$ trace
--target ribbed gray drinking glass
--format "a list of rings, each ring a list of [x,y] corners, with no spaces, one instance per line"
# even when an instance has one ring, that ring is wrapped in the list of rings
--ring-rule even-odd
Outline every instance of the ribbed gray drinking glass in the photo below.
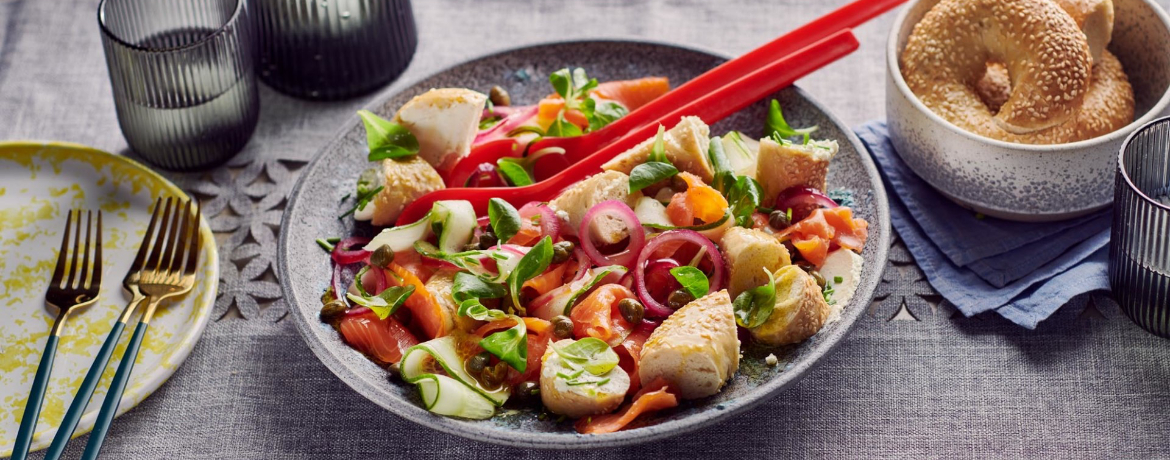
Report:
[[[1138,129],[1123,143],[1119,156],[1119,167],[1116,179],[1113,223],[1110,256],[1110,279],[1114,296],[1127,315],[1141,327],[1160,336],[1170,338],[1170,117],[1156,120]]]
[[[259,102],[254,71],[255,45],[245,0],[102,0],[98,8],[98,16],[120,127],[131,148],[147,161],[168,169],[187,170],[215,165],[229,158],[242,149],[254,131],[259,116]]]
[[[401,74],[411,61],[417,45],[418,37],[410,0],[249,0],[258,33],[260,60],[260,78],[267,84],[281,92],[297,97],[321,100],[335,100],[367,93],[381,87]]]

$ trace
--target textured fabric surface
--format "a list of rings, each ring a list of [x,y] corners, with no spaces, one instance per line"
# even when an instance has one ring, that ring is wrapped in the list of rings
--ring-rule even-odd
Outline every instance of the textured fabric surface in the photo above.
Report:
[[[824,457],[887,458],[979,457],[1128,458],[1170,456],[1165,426],[1170,417],[1170,343],[1137,329],[1104,296],[1078,297],[1032,332],[991,314],[966,318],[938,297],[903,246],[895,243],[877,298],[852,335],[799,385],[752,411],[731,421],[670,440],[634,448],[564,453],[519,451],[438,433],[392,415],[348,389],[311,355],[286,315],[272,272],[280,214],[297,171],[354,113],[377,95],[334,104],[296,101],[262,87],[262,120],[250,145],[228,165],[207,173],[169,176],[202,198],[220,239],[223,272],[216,318],[186,363],[156,394],[115,422],[103,450],[105,459],[497,458]],[[420,36],[418,55],[400,82],[410,81],[470,57],[539,41],[597,37],[642,38],[739,54],[840,4],[844,0],[757,0],[738,2],[663,0],[535,1],[415,0]],[[124,154],[127,147],[118,129],[95,18],[96,0],[0,0],[0,139],[47,139],[77,142]],[[852,126],[884,116],[884,39],[894,15],[888,14],[856,30],[862,49],[799,83]],[[85,439],[73,442],[65,457],[78,458]]]
[[[1112,214],[1107,210],[1069,221],[1050,223],[1021,223],[980,216],[946,199],[914,174],[898,156],[889,138],[884,122],[870,122],[856,130],[881,170],[890,198],[892,224],[918,263],[925,271],[930,284],[946,299],[968,316],[994,309],[1015,323],[1030,328],[1047,318],[1061,305],[1077,295],[1109,288],[1107,268],[1109,231]]]

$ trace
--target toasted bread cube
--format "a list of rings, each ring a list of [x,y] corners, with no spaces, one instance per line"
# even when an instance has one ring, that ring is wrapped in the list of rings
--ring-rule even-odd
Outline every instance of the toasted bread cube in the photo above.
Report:
[[[578,378],[585,381],[606,382],[601,384],[586,383],[577,385],[570,385],[568,380],[557,375],[575,375],[578,371],[570,368],[550,345],[542,357],[540,380],[540,394],[542,402],[551,412],[574,418],[609,413],[618,408],[625,398],[631,384],[629,374],[620,367],[615,367],[603,376],[583,375]],[[558,347],[564,347],[574,342],[569,338],[554,343]]]
[[[629,177],[624,173],[616,171],[606,171],[585,179],[566,189],[555,199],[549,205],[552,210],[563,217],[567,226],[564,231],[572,235],[576,235],[585,214],[594,206],[604,201],[615,200],[625,203],[632,207],[642,196],[641,192],[629,193]],[[613,217],[605,216],[593,226],[595,240],[610,244],[618,243],[628,236],[629,230],[623,222]]]
[[[664,133],[664,153],[668,160],[680,171],[690,172],[710,184],[714,173],[707,156],[709,145],[709,128],[699,117],[682,117],[679,123]],[[653,150],[654,138],[653,136],[602,165],[603,170],[619,171],[628,175],[638,165],[645,163]]]
[[[435,169],[428,163],[418,156],[412,156],[407,158],[383,160],[381,166],[384,179],[383,188],[375,197],[373,203],[374,208],[371,223],[376,226],[386,226],[393,225],[405,206],[426,193],[445,188],[444,182]]]
[[[716,394],[738,369],[740,356],[737,332],[731,300],[726,290],[720,290],[693,301],[671,314],[650,336],[643,347],[639,362],[639,377],[643,386],[647,386],[657,378],[661,377],[679,390],[681,397],[688,399],[700,398]]]
[[[399,109],[393,121],[405,127],[417,138],[420,149],[418,155],[440,171],[447,171],[460,159],[468,155],[478,130],[487,95],[463,88],[443,88],[430,90],[413,98]]]
[[[826,189],[826,180],[830,161],[837,152],[839,147],[836,141],[812,141],[804,145],[790,143],[780,144],[769,138],[761,139],[757,163],[756,177],[764,191],[761,200],[763,206],[770,207],[774,205],[777,195],[790,187],[799,186],[809,187],[822,191]]]
[[[780,268],[791,264],[790,254],[785,246],[776,238],[760,230],[740,227],[733,227],[724,234],[721,242],[724,259],[728,268],[729,280],[727,288],[732,299],[736,298],[740,293],[765,284],[769,281],[767,273],[773,273]]]
[[[750,330],[754,339],[764,344],[775,346],[799,343],[816,334],[825,323],[830,313],[830,307],[824,299],[822,290],[811,275],[795,265],[788,265],[775,272],[776,299],[774,308],[764,324]]]

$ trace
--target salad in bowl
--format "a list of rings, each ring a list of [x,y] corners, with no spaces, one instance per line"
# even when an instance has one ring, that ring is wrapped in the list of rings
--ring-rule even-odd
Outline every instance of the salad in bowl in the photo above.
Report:
[[[716,396],[739,369],[743,347],[770,348],[802,343],[839,317],[861,280],[868,223],[852,214],[849,196],[827,193],[827,173],[838,143],[816,139],[815,128],[793,128],[785,121],[779,103],[771,101],[761,140],[733,131],[713,136],[710,127],[697,117],[683,117],[610,161],[548,201],[512,202],[493,197],[484,213],[465,200],[439,201],[418,221],[394,225],[405,207],[427,193],[448,187],[447,175],[480,144],[514,138],[522,148],[543,137],[574,137],[598,131],[669,90],[667,78],[654,77],[599,83],[580,69],[563,69],[550,75],[553,93],[534,106],[514,106],[499,86],[485,93],[465,88],[436,88],[412,98],[389,120],[362,110],[370,164],[340,214],[382,228],[371,237],[324,238],[317,241],[332,256],[333,274],[322,300],[320,319],[334,328],[346,344],[382,366],[403,385],[416,386],[423,406],[435,414],[466,419],[488,419],[507,403],[537,407],[551,416],[573,419],[577,433],[601,435],[639,425],[642,414],[671,410],[683,401]],[[462,187],[525,186],[564,166],[559,149],[526,150],[477,166]]]

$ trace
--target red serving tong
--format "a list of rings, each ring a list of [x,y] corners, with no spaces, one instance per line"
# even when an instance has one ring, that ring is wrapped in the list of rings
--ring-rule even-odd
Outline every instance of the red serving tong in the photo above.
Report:
[[[578,162],[632,130],[645,125],[658,125],[662,118],[678,106],[733,82],[758,68],[765,63],[777,60],[827,37],[834,32],[858,26],[904,2],[906,0],[856,0],[739,57],[724,63],[685,83],[599,130],[581,136],[562,138],[543,138],[535,142],[527,151],[535,152],[548,147],[564,148],[563,161],[569,164]],[[467,157],[460,160],[445,176],[446,187],[463,187],[479,165],[485,163],[495,164],[501,157],[518,156],[524,150],[515,139],[500,139],[476,146]]]
[[[708,124],[712,124],[777,91],[792,84],[796,80],[856,50],[859,44],[850,29],[845,29],[753,72],[725,86],[700,95],[671,111],[659,120],[662,125],[673,126],[684,116],[697,116]],[[466,200],[471,202],[478,216],[486,213],[489,198],[499,197],[518,207],[530,201],[549,201],[565,188],[590,175],[600,172],[601,165],[626,150],[655,135],[659,123],[653,123],[635,128],[617,140],[549,178],[531,185],[520,187],[450,188],[431,192],[408,204],[397,220],[398,225],[414,222],[427,213],[438,200]]]

